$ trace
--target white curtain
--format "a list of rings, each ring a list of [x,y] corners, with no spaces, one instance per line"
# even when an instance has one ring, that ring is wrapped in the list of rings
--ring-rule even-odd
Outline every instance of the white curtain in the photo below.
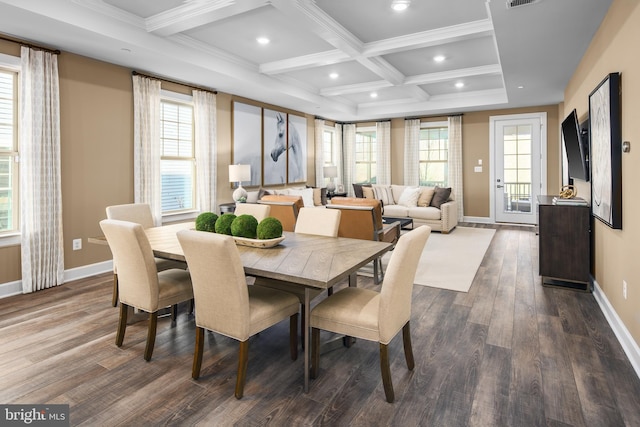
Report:
[[[314,142],[315,140],[315,187],[324,187],[324,176],[323,172],[324,162],[323,138],[325,122],[323,119],[315,119]]]
[[[404,159],[404,185],[415,186],[419,185],[419,148],[420,126],[420,119],[409,119],[405,121]]]
[[[160,97],[161,81],[138,75],[134,75],[133,80],[134,110],[134,202],[139,203],[145,203],[150,205],[155,224],[161,225],[162,217],[160,160],[161,156],[159,138],[160,126]]]
[[[335,123],[334,128],[334,136],[333,153],[333,157],[335,160],[335,165],[337,166],[338,176],[335,180],[336,186],[340,184],[344,184],[343,163],[344,165],[343,154],[343,130],[342,124]]]
[[[193,90],[195,138],[196,179],[198,207],[201,212],[209,211],[214,212],[218,212],[216,192],[216,175],[215,171],[217,146],[217,124],[216,120],[217,108],[217,99],[215,94],[211,92],[199,90]]]
[[[60,121],[59,88],[57,56],[53,53],[21,47],[20,98],[21,102],[20,115],[20,202],[22,287],[23,293],[28,293],[59,285],[64,283],[64,256],[60,158]]]
[[[383,185],[391,185],[391,164],[390,145],[391,121],[385,121],[383,122],[377,122],[376,127],[376,134],[377,148],[376,152],[377,156],[376,161],[376,169],[377,173],[376,178],[376,183]]]
[[[448,183],[452,190],[453,194],[458,206],[458,220],[462,222],[464,214],[463,201],[463,170],[462,147],[462,116],[458,115],[448,117],[449,137],[448,166]]]
[[[349,194],[353,194],[352,183],[353,185],[353,176],[355,169],[355,151],[356,129],[356,124],[343,124],[343,165],[342,169],[344,190]]]

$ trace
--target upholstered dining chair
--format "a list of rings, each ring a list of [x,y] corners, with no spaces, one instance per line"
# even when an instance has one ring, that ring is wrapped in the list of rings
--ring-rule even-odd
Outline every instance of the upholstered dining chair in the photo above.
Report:
[[[412,288],[420,256],[431,232],[431,227],[421,226],[400,237],[390,259],[380,292],[363,288],[350,287],[342,289],[329,298],[322,301],[312,310],[310,316],[312,357],[311,378],[317,378],[319,369],[320,329],[366,340],[379,342],[381,371],[386,400],[391,403],[395,401],[388,356],[388,345],[398,332],[402,329],[405,358],[409,370],[414,369],[414,363],[409,324],[411,312]]]
[[[340,223],[341,213],[339,210],[330,210],[322,208],[301,208],[297,220],[295,227],[295,232],[322,236],[337,237]],[[274,279],[262,278],[259,277],[255,279],[255,285],[260,286],[264,286],[289,292],[294,294],[300,299],[301,327],[301,334],[303,333],[305,325],[304,292],[304,288],[279,281]],[[311,293],[311,299],[316,298],[322,291],[319,289],[313,289]],[[328,295],[332,295],[334,289],[330,287],[327,291]]]
[[[298,298],[291,294],[278,290],[246,284],[243,265],[234,240],[229,236],[192,230],[181,230],[177,235],[185,256],[192,277],[195,301],[196,341],[192,369],[192,378],[199,379],[204,347],[204,329],[210,330],[240,341],[235,395],[237,399],[242,398],[245,384],[248,361],[249,338],[288,317],[290,321],[290,355],[294,361],[297,357],[297,334]]]
[[[111,219],[132,222],[141,224],[144,229],[150,228],[155,226],[150,206],[142,203],[136,203],[134,204],[127,204],[108,206],[106,209],[107,219]],[[186,264],[182,262],[159,258],[155,258],[157,271],[162,271],[174,268],[186,269]],[[114,261],[113,268],[113,283],[112,304],[115,308],[118,303],[118,281],[117,268]],[[175,319],[175,312],[171,314]]]
[[[271,206],[270,216],[277,218],[282,224],[284,231],[294,231],[300,209],[304,206],[303,201],[301,196],[281,195],[264,195],[257,203]]]
[[[127,314],[130,306],[149,313],[149,323],[144,358],[147,362],[151,359],[154,347],[157,327],[158,309],[171,306],[174,315],[176,304],[193,299],[193,291],[189,273],[182,269],[170,269],[158,273],[153,252],[142,225],[131,222],[107,219],[101,221],[100,225],[112,252],[115,264],[118,265],[118,275],[120,310],[119,322],[116,337],[116,346],[121,347],[124,339],[127,323]]]
[[[258,222],[261,222],[262,220],[270,215],[271,207],[270,205],[253,203],[236,203],[234,214],[237,216],[247,214],[254,216]]]

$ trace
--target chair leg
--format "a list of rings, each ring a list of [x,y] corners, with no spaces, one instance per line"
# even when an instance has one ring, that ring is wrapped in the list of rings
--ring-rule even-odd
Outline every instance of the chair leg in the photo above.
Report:
[[[192,369],[192,378],[197,380],[199,378],[200,374],[201,367],[203,355],[204,343],[205,336],[204,335],[204,328],[196,327],[196,336],[194,353]]]
[[[195,305],[194,300],[193,298],[192,298],[189,303],[189,307],[188,312],[189,315],[193,314]]]
[[[298,354],[298,330],[297,332],[298,318],[299,314],[295,313],[294,315],[290,316],[290,354],[293,361],[297,360]]]
[[[146,361],[150,361],[154,348],[155,340],[156,336],[157,324],[158,313],[157,312],[150,313],[149,318],[148,332],[146,345],[145,349],[144,358]]]
[[[113,276],[113,287],[112,302],[112,306],[115,307],[118,305],[119,292],[118,287],[118,277],[116,273],[114,273]]]
[[[177,304],[173,304],[171,308],[171,321],[174,322],[175,322],[177,318],[178,306]]]
[[[311,368],[310,377],[313,379],[317,378],[319,370],[320,343],[320,330],[317,328],[312,328],[311,341]]]
[[[376,258],[373,262],[374,270],[374,283],[375,285],[379,285],[380,283],[378,272],[378,261]]]
[[[394,393],[391,376],[388,353],[388,346],[385,344],[379,343],[380,351],[380,365],[383,383],[386,399],[388,403],[393,403],[394,399]]]
[[[244,387],[246,380],[246,376],[248,361],[248,352],[249,342],[248,340],[240,342],[237,378],[235,390],[235,397],[240,400],[243,396]]]
[[[409,370],[413,370],[415,365],[412,347],[410,331],[410,325],[408,321],[403,328],[403,341],[405,357],[407,365]]]
[[[120,309],[119,322],[116,337],[116,344],[119,348],[122,346],[126,329],[127,321],[128,309],[128,305],[121,303],[120,305]]]

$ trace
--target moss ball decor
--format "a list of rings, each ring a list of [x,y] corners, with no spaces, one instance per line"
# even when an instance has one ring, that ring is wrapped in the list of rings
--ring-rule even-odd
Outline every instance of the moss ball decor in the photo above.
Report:
[[[195,222],[195,227],[197,231],[215,232],[215,224],[219,216],[212,212],[204,212],[199,214]]]
[[[243,214],[235,218],[231,224],[231,235],[238,237],[244,237],[254,239],[256,238],[256,232],[258,224],[257,220],[254,216],[247,214]]]
[[[258,224],[257,229],[257,239],[270,239],[277,238],[282,236],[283,230],[282,224],[277,218],[273,217],[266,217]]]
[[[231,235],[231,226],[232,222],[236,219],[236,215],[232,213],[223,213],[218,219],[215,224],[215,232],[221,234]]]

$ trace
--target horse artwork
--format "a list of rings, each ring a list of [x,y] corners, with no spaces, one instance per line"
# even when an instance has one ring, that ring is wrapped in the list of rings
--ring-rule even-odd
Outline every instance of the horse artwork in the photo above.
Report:
[[[233,104],[233,133],[234,137],[233,154],[233,164],[249,164],[251,167],[251,178],[250,182],[242,182],[246,186],[261,186],[262,168],[261,156],[262,122],[262,108],[252,105],[235,102]]]
[[[288,183],[306,182],[307,179],[306,174],[306,118],[288,114],[288,148],[289,152],[288,161]]]
[[[264,152],[263,161],[264,185],[286,184],[287,180],[287,155],[286,122],[283,113],[271,110],[264,109]]]

